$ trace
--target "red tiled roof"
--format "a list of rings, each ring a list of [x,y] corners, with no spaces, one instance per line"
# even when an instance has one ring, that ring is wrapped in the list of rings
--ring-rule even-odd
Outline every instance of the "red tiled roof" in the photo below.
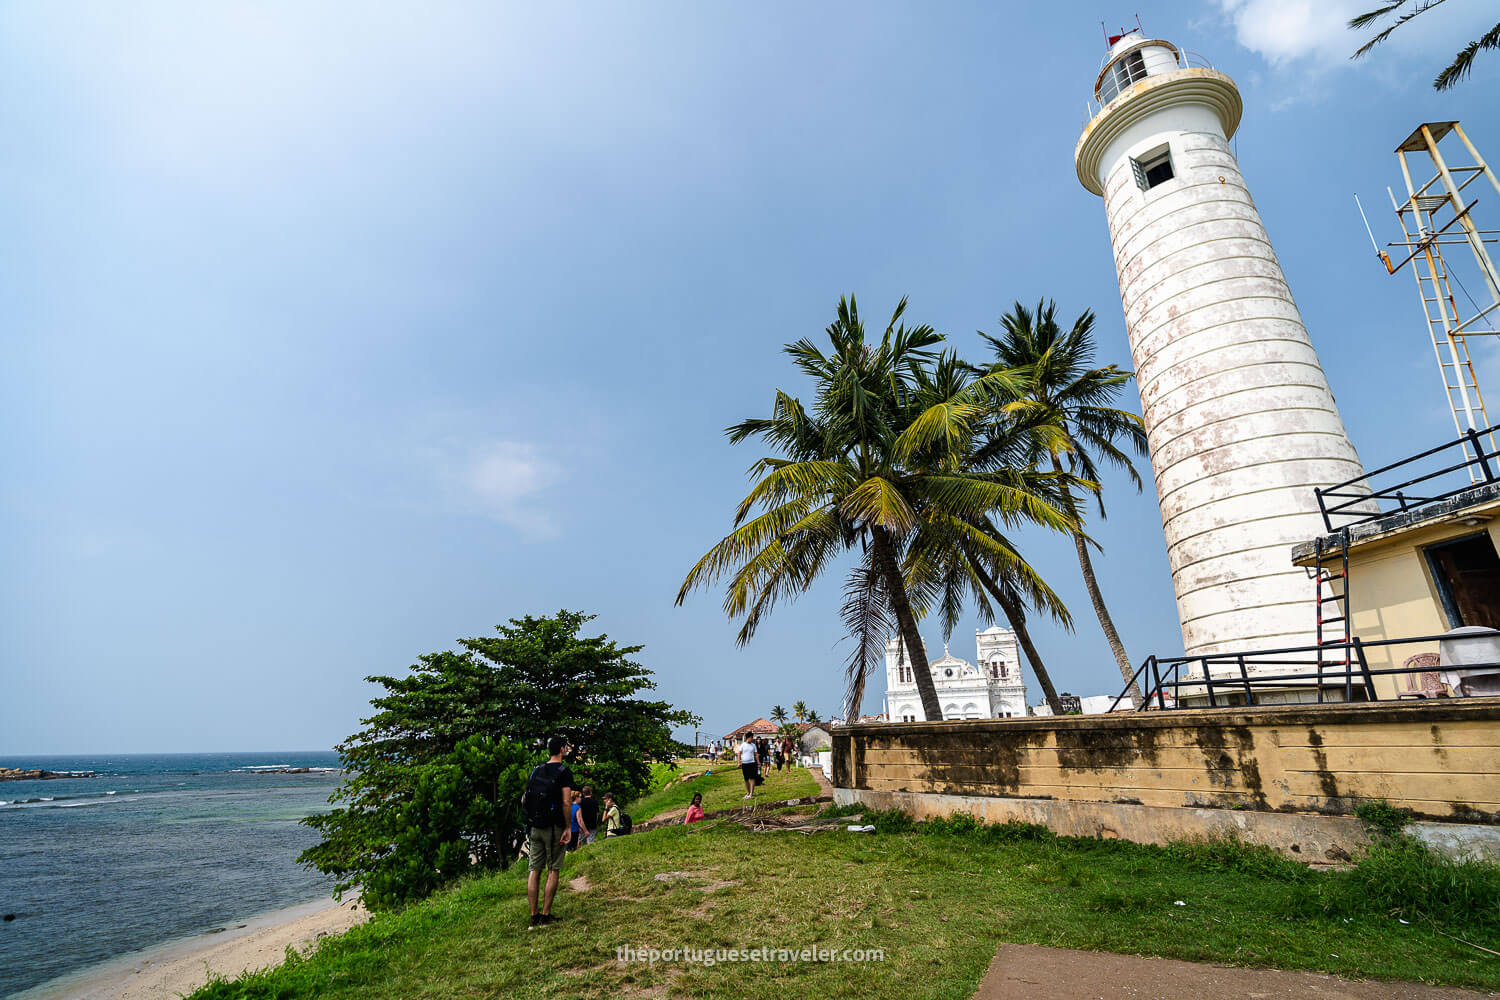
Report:
[[[731,731],[726,737],[735,737],[747,732],[758,734],[771,734],[778,731],[778,727],[766,719],[762,717]]]

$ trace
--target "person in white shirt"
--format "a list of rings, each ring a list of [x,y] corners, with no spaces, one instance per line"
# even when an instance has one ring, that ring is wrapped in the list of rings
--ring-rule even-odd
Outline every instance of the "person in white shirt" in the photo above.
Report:
[[[738,755],[746,790],[745,798],[752,798],[758,774],[758,749],[747,733],[738,747]]]

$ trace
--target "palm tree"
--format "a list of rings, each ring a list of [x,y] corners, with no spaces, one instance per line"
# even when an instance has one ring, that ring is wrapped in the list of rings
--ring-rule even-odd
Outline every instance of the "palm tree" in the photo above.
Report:
[[[826,329],[832,350],[826,352],[805,338],[784,349],[816,389],[811,412],[787,392],[777,392],[771,417],[743,421],[726,431],[734,443],[757,436],[781,453],[756,460],[750,471],[756,482],[737,510],[734,531],[713,547],[690,571],[678,594],[679,605],[690,591],[731,573],[724,606],[730,616],[744,616],[737,641],[744,644],[777,601],[804,593],[840,554],[853,553],[857,560],[846,587],[843,617],[856,643],[848,667],[851,714],[857,714],[865,678],[879,660],[894,624],[910,658],[926,718],[940,720],[941,710],[900,567],[917,525],[937,512],[960,519],[980,517],[992,511],[1054,524],[1063,519],[1057,510],[1005,477],[971,473],[908,459],[941,443],[946,426],[984,412],[972,399],[975,391],[991,391],[991,378],[976,379],[967,399],[951,400],[932,411],[917,409],[915,386],[941,336],[929,326],[907,327],[901,320],[907,300],[900,301],[877,344],[868,342],[853,299],[840,300],[836,321]]]
[[[806,703],[798,699],[792,706],[792,713],[795,719],[799,722],[804,721],[808,710]]]
[[[788,718],[788,714],[785,708],[779,705],[774,705],[770,713],[770,719],[779,724],[784,724]]]
[[[984,622],[993,622],[992,598],[1011,625],[1054,714],[1061,714],[1064,708],[1026,625],[1026,605],[1043,610],[1070,632],[1073,622],[1067,607],[989,517],[972,524],[943,526],[950,530],[931,532],[913,541],[905,569],[909,589],[921,598],[924,609],[936,601],[940,611],[945,640],[951,634],[965,606],[972,601]],[[1025,465],[1031,449],[1023,446],[1031,431],[997,411],[971,435],[959,461],[968,470],[1012,470]],[[935,395],[949,398],[977,369],[945,354],[934,369]],[[1050,503],[1064,503],[1067,495],[1056,492],[1069,477],[1047,474]],[[1033,477],[1028,487],[1037,491],[1045,487]]]
[[[1357,50],[1351,58],[1358,59],[1385,40],[1396,30],[1414,18],[1441,4],[1445,0],[1388,0],[1379,7],[1355,17],[1348,22],[1349,29],[1359,30],[1376,25],[1379,21],[1403,8],[1407,8],[1389,25],[1375,35]],[[1500,22],[1478,38],[1470,42],[1458,51],[1450,64],[1437,75],[1433,82],[1434,89],[1440,91],[1451,89],[1468,76],[1475,58],[1480,50],[1500,50]]]
[[[815,710],[809,710],[806,721],[810,724],[820,724],[822,720],[819,715]]]
[[[1139,491],[1142,482],[1129,456],[1117,444],[1122,441],[1140,455],[1148,453],[1143,421],[1138,415],[1111,405],[1132,374],[1114,366],[1090,367],[1094,355],[1093,314],[1087,309],[1065,333],[1057,324],[1053,302],[1039,302],[1034,313],[1017,302],[1012,311],[1001,319],[1003,334],[998,337],[980,333],[992,348],[996,367],[1025,372],[1023,392],[1003,408],[1027,433],[1025,439],[1037,464],[1044,460],[1059,474],[1066,471],[1091,484],[1101,518],[1105,517],[1097,464],[1100,459],[1125,471]],[[1087,548],[1092,541],[1084,534],[1079,516],[1079,527],[1071,533],[1088,595],[1134,704],[1138,708],[1143,700],[1134,679],[1135,671],[1104,602]],[[1070,483],[1065,508],[1077,517],[1080,509]]]

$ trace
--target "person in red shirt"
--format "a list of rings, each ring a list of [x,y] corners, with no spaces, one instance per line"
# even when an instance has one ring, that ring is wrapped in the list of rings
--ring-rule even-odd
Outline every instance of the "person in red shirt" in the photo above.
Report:
[[[702,793],[695,793],[688,808],[683,823],[688,824],[698,822],[704,819],[705,814],[701,804],[702,800]]]

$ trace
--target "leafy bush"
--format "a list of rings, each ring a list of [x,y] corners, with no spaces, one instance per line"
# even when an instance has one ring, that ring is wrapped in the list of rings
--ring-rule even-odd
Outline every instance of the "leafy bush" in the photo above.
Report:
[[[1415,815],[1411,809],[1394,807],[1383,799],[1359,803],[1354,810],[1356,816],[1363,821],[1372,834],[1377,838],[1388,838],[1398,836]]]
[[[913,832],[917,829],[917,825],[910,815],[899,809],[888,810],[867,810],[865,814],[865,824],[874,825],[878,834],[897,834]]]
[[[441,885],[473,869],[504,867],[517,852],[522,826],[518,800],[534,760],[532,751],[513,742],[475,735],[460,743],[454,751],[427,763],[412,765],[392,763],[355,773],[335,795],[346,806],[303,821],[324,833],[325,841],[303,853],[298,860],[337,877],[339,893],[360,885],[364,904],[371,910],[389,909],[428,895]]]
[[[985,825],[981,832],[986,839],[997,842],[1052,842],[1058,840],[1058,835],[1043,825],[1014,820],[1002,823]]]

